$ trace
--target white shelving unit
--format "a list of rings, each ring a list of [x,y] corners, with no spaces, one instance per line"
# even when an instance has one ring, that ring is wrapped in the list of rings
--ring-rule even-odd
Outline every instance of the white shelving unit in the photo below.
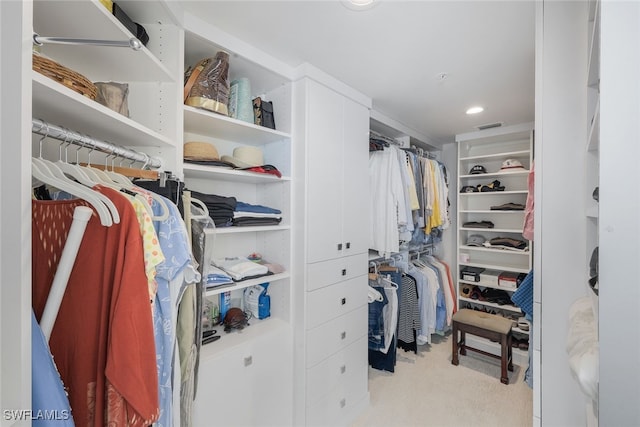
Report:
[[[524,210],[495,210],[490,208],[507,203],[513,203],[525,206],[528,193],[527,179],[533,159],[533,123],[524,124],[457,135],[458,149],[457,205],[458,209],[457,254],[457,281],[459,307],[469,307],[503,315],[515,320],[523,314],[519,307],[512,304],[500,304],[462,296],[459,291],[462,285],[477,286],[480,291],[489,288],[503,290],[510,296],[515,289],[499,286],[483,279],[477,282],[462,279],[461,270],[466,267],[476,267],[499,272],[528,273],[532,266],[532,248],[529,241],[526,250],[522,251],[467,245],[468,238],[472,235],[480,235],[488,241],[497,237],[525,240],[522,235],[524,220]],[[477,192],[461,192],[463,187],[468,186],[476,187],[488,184],[496,180],[505,187],[503,191]],[[506,159],[516,159],[523,165],[524,169],[505,172],[499,170]],[[480,346],[495,353],[499,350],[495,344],[477,337],[468,337],[478,342]],[[517,363],[526,364],[527,352],[514,348],[514,357]],[[516,338],[528,340],[529,332],[514,326],[513,331]],[[485,167],[486,173],[480,174],[469,174],[470,169],[477,164]],[[489,221],[493,223],[493,228],[473,227],[472,222]]]
[[[276,130],[271,129],[191,106],[181,106],[184,131],[182,138],[183,142],[198,141],[212,144],[221,156],[232,155],[235,148],[242,146],[255,146],[263,152],[264,164],[274,165],[283,177],[222,167],[183,162],[181,169],[187,190],[235,198],[239,201],[271,207],[282,211],[282,222],[277,225],[240,227],[232,226],[205,230],[204,242],[203,269],[215,259],[238,256],[246,257],[255,252],[261,254],[264,260],[282,265],[284,272],[204,290],[205,297],[217,305],[222,293],[230,292],[232,306],[243,308],[243,293],[248,287],[269,282],[268,291],[271,300],[269,317],[265,319],[249,319],[249,325],[241,331],[223,332],[223,326],[215,326],[222,339],[203,346],[200,363],[199,386],[194,408],[194,425],[210,425],[213,412],[217,425],[291,425],[293,413],[292,322],[292,212],[291,204],[292,190],[291,81],[288,76],[260,65],[246,55],[234,40],[218,40],[214,29],[193,17],[185,16],[184,69],[221,50],[229,53],[229,82],[238,77],[249,77],[253,97],[259,96],[274,103]],[[222,385],[237,389],[237,393],[220,393]],[[244,410],[246,404],[251,411]]]

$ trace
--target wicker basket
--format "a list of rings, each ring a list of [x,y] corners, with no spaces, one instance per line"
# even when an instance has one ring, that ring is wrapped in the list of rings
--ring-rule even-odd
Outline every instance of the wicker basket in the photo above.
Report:
[[[34,53],[32,69],[52,79],[77,92],[95,101],[97,94],[97,88],[92,82],[82,75],[52,60],[38,54]]]

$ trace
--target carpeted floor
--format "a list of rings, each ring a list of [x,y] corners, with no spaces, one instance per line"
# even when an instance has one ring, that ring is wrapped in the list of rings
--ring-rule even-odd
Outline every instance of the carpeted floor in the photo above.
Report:
[[[431,345],[419,346],[418,354],[399,350],[394,374],[369,368],[370,406],[350,427],[382,427],[453,426],[528,427],[532,425],[532,391],[524,381],[525,366],[514,365],[514,371],[509,373],[509,385],[502,384],[499,379],[500,371],[500,361],[469,351],[466,356],[460,356],[460,364],[456,366],[451,365],[451,336],[436,337]]]

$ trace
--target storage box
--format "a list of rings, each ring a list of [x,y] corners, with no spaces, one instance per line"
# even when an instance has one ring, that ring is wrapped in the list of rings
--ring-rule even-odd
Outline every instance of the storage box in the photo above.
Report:
[[[483,285],[496,287],[499,286],[499,276],[501,273],[501,271],[488,269],[480,274],[480,281],[479,285]]]
[[[498,286],[508,289],[513,290],[517,289],[518,280],[519,273],[509,272],[503,272],[499,275]]]
[[[461,280],[476,282],[480,282],[480,274],[486,270],[480,267],[473,267],[467,266],[462,268],[460,272],[461,274]]]

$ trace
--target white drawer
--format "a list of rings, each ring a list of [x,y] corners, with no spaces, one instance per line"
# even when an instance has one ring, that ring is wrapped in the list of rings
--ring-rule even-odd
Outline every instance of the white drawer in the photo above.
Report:
[[[307,368],[311,368],[329,356],[367,335],[368,315],[368,306],[365,305],[344,315],[329,321],[313,329],[307,331],[307,345],[306,364]]]
[[[307,403],[307,407],[313,406],[320,400],[328,395],[334,390],[342,387],[343,388],[348,384],[353,384],[354,387],[359,384],[361,389],[367,390],[368,374],[368,345],[367,338],[363,337],[347,347],[343,350],[336,353],[307,371],[307,390],[306,395]]]
[[[361,306],[367,304],[368,284],[366,274],[355,278],[318,289],[307,293],[307,329],[312,329],[327,321],[340,316]]]
[[[359,407],[367,396],[367,383],[366,380],[360,383],[352,382],[344,383],[332,390],[329,394],[315,402],[310,402],[306,412],[306,426],[324,426],[329,427],[346,426],[353,417],[353,411]]]
[[[307,289],[309,291],[333,284],[342,281],[366,274],[368,267],[368,253],[364,253],[331,260],[308,264]]]

